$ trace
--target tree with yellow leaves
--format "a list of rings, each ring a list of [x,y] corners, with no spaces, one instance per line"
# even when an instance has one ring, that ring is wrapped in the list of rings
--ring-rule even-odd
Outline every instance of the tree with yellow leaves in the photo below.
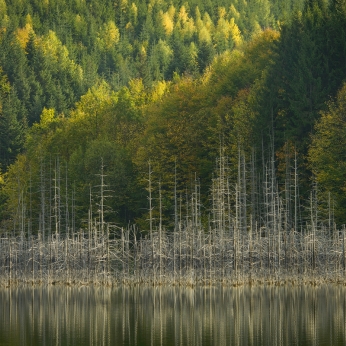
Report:
[[[120,34],[119,30],[114,22],[114,21],[111,20],[109,21],[103,25],[102,29],[99,31],[98,38],[99,47],[103,50],[109,50],[114,49],[115,45],[119,42],[120,38]]]

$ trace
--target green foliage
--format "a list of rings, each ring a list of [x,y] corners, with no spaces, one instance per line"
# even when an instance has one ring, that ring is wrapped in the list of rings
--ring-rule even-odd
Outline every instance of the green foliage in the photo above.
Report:
[[[345,14],[337,10],[332,5],[329,9],[325,1],[308,1],[303,12],[297,12],[289,23],[285,24],[282,28],[280,41],[277,47],[277,57],[274,64],[267,77],[267,93],[263,100],[266,104],[260,112],[267,117],[267,123],[271,123],[268,119],[273,119],[276,132],[277,146],[282,146],[288,140],[294,142],[301,152],[305,154],[309,140],[308,134],[312,131],[315,120],[319,118],[319,111],[325,108],[325,103],[331,96],[335,95],[346,75],[345,63],[345,42],[344,38]]]
[[[68,118],[52,109],[44,108],[39,123],[35,123],[29,130],[25,147],[26,153],[12,165],[6,175],[6,187],[3,193],[8,202],[8,209],[13,218],[16,218],[14,206],[18,201],[18,195],[22,192],[25,199],[29,201],[29,191],[45,191],[47,204],[49,193],[53,188],[57,178],[53,178],[59,171],[64,185],[59,191],[70,190],[75,194],[74,203],[79,206],[77,213],[83,219],[87,216],[91,189],[95,204],[99,203],[100,193],[100,176],[103,165],[104,182],[108,190],[107,206],[111,212],[107,217],[108,221],[126,224],[129,218],[133,219],[138,212],[138,204],[142,200],[136,183],[135,170],[132,161],[131,154],[137,138],[142,127],[141,110],[147,99],[142,82],[139,80],[131,82],[129,88],[123,88],[117,92],[112,91],[107,83],[103,82],[92,88],[84,95]],[[31,196],[32,213],[40,213],[43,195],[39,193]],[[20,187],[16,186],[16,181],[20,183]]]
[[[153,171],[152,180],[162,182],[162,195],[165,201],[166,216],[173,213],[173,199],[174,185],[177,177],[177,192],[185,196],[187,189],[194,185],[195,173],[201,186],[203,203],[206,209],[209,202],[207,198],[216,157],[219,156],[220,144],[224,146],[225,154],[229,156],[233,163],[237,163],[238,151],[240,146],[249,156],[253,146],[258,145],[258,137],[256,133],[256,123],[258,115],[255,110],[257,86],[259,80],[267,67],[267,63],[273,52],[279,34],[269,30],[258,36],[251,44],[243,46],[241,50],[236,50],[229,54],[225,54],[216,59],[202,78],[195,80],[190,77],[180,79],[159,102],[155,102],[144,109],[145,124],[143,134],[140,138],[135,160],[142,177],[146,177],[149,160]],[[140,179],[144,187],[147,183],[144,179]],[[235,180],[237,170],[232,168]]]
[[[5,170],[7,166],[13,163],[22,148],[24,140],[23,135],[26,126],[25,119],[21,119],[20,114],[20,109],[18,106],[18,99],[14,91],[11,87],[6,75],[4,75],[2,70],[0,67],[0,169]]]
[[[131,158],[125,150],[115,142],[101,138],[89,142],[85,149],[81,147],[73,152],[69,161],[69,179],[75,181],[74,188],[78,197],[76,202],[80,207],[78,212],[82,215],[87,215],[90,202],[90,193],[92,193],[92,197],[96,204],[100,204],[101,186],[101,173],[103,172],[104,185],[105,209],[106,220],[125,224],[130,219],[134,219],[137,213],[136,207],[138,203],[135,198],[137,198],[134,173]]]
[[[346,85],[339,92],[335,102],[330,102],[327,111],[323,112],[320,119],[316,124],[309,151],[309,162],[319,187],[322,197],[327,201],[329,192],[335,205],[335,214],[339,223],[344,223],[346,219],[345,217],[346,199],[346,159],[345,155],[346,137]]]
[[[253,30],[249,24],[254,16],[260,27],[272,26],[277,28],[276,20],[280,19],[280,12],[272,13],[278,2],[258,1],[250,3],[234,1],[231,5],[225,0],[220,1],[216,4],[192,0],[183,4],[176,1],[171,2],[113,1],[73,1],[69,2],[58,0],[41,2],[34,0],[0,0],[0,64],[10,83],[12,92],[11,105],[13,109],[12,121],[27,122],[29,126],[40,120],[40,116],[44,108],[54,108],[58,114],[63,113],[68,116],[70,110],[85,92],[102,79],[106,80],[115,90],[119,90],[133,79],[142,79],[146,87],[152,87],[156,81],[171,80],[176,73],[197,76],[212,62],[214,56],[239,46],[245,37],[249,39],[259,29]],[[292,0],[292,4],[300,5],[298,0]]]
[[[323,191],[331,191],[339,206],[339,220],[343,220],[344,194],[342,160],[336,161],[342,154],[335,143],[343,143],[342,97],[344,90],[339,94],[339,100],[327,110],[326,101],[335,95],[345,80],[346,16],[343,2],[308,1],[304,7],[301,0],[283,1],[269,0],[218,2],[192,0],[187,3],[158,1],[54,1],[14,0],[9,7],[8,1],[0,0],[0,165],[5,174],[1,195],[3,213],[14,220],[19,200],[30,202],[38,220],[40,213],[51,208],[42,196],[51,193],[55,174],[61,174],[62,188],[71,191],[81,219],[87,219],[91,190],[95,212],[100,198],[100,175],[103,168],[104,184],[111,191],[106,201],[110,211],[107,220],[125,224],[131,219],[146,225],[148,160],[153,167],[154,193],[156,199],[160,180],[165,216],[168,220],[174,209],[173,193],[176,180],[178,194],[184,195],[198,181],[201,185],[202,212],[208,213],[208,196],[215,160],[221,151],[231,159],[230,179],[237,179],[236,165],[240,149],[247,161],[265,147],[275,151],[278,171],[285,171],[283,161],[287,159],[286,150],[302,153],[305,164],[313,129],[323,110],[321,121],[316,126],[309,153],[310,166],[299,166],[307,188],[312,168]],[[65,195],[66,206],[71,197]],[[37,220],[36,227],[44,227]]]

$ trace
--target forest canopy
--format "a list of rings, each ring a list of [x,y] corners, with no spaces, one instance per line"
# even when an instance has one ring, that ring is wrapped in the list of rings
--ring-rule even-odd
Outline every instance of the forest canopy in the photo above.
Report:
[[[59,214],[59,227],[83,227],[91,212],[99,216],[102,204],[102,218],[118,225],[136,224],[143,229],[148,229],[149,218],[173,228],[178,208],[188,214],[190,194],[199,193],[201,215],[206,225],[211,209],[210,192],[220,172],[221,157],[227,158],[228,183],[242,188],[243,218],[260,218],[265,204],[264,185],[275,170],[275,190],[285,199],[289,224],[293,227],[305,222],[313,198],[322,220],[332,216],[337,224],[346,223],[343,124],[346,66],[346,7],[342,0],[276,1],[267,0],[249,1],[190,1],[183,3],[175,1],[72,1],[0,0],[0,213],[2,230],[17,230],[25,222],[35,231],[51,227],[53,216]],[[155,205],[151,210],[148,204],[149,193]],[[229,203],[237,203],[237,190]]]

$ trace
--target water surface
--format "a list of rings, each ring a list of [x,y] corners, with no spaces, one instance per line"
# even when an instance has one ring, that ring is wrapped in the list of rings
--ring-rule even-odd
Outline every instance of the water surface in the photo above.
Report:
[[[346,291],[344,287],[331,285],[318,287],[303,286],[299,287],[271,287],[212,288],[136,287],[132,288],[124,287],[113,288],[97,287],[26,287],[7,289],[0,289],[0,345],[168,345],[284,345],[346,345],[345,333]]]

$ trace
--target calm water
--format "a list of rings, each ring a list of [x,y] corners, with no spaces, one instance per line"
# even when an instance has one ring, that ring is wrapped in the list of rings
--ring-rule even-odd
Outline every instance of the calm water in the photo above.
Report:
[[[346,345],[345,325],[346,311],[346,288],[334,286],[324,286],[316,288],[308,287],[198,288],[194,289],[141,287],[137,288],[97,288],[93,287],[71,288],[63,287],[0,289],[0,345],[169,345],[324,345]]]

